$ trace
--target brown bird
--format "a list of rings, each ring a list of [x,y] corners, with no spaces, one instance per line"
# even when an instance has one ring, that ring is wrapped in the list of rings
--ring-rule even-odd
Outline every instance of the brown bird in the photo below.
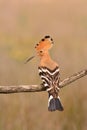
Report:
[[[64,110],[62,105],[58,94],[59,92],[59,83],[60,79],[59,66],[56,62],[52,60],[49,54],[49,50],[50,50],[54,43],[52,38],[49,36],[45,36],[38,44],[37,43],[35,47],[38,57],[39,55],[40,61],[40,63],[38,67],[39,73],[40,76],[42,80],[42,84],[46,89],[49,95],[48,102],[48,109],[49,111],[53,111],[57,110],[62,111]],[[28,61],[34,57],[34,56],[30,58],[26,61]]]

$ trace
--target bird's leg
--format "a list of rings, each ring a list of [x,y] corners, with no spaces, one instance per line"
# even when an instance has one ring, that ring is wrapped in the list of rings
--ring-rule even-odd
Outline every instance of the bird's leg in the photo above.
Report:
[[[48,88],[44,86],[44,83],[42,83],[40,84],[43,90],[46,90]]]

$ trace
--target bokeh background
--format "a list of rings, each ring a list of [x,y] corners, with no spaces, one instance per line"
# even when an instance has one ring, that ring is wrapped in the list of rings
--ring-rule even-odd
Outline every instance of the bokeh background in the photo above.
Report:
[[[24,62],[27,57],[32,56],[35,52],[34,47],[37,42],[46,35],[51,35],[55,43],[53,48],[51,51],[52,58],[58,62],[60,66],[61,72],[61,80],[73,74],[74,73],[87,68],[87,0],[0,0],[0,85],[8,85],[31,84],[40,84],[40,79],[38,75],[38,70],[37,68],[39,60],[37,58],[33,60],[29,63],[25,65]],[[87,130],[87,77],[85,77],[65,87],[60,91],[60,95],[62,102],[64,106],[64,112],[60,112],[58,111],[50,113],[47,109],[47,103],[48,95],[46,92],[36,93],[29,93],[11,94],[7,95],[3,94],[0,94],[0,130],[60,130]]]

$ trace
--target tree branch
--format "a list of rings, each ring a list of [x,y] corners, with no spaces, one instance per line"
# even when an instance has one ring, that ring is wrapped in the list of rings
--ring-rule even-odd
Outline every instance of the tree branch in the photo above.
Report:
[[[47,89],[45,87],[37,85],[16,85],[18,86],[14,85],[16,86],[0,86],[0,94],[5,94],[14,93],[29,92],[37,92],[44,91]],[[77,80],[87,75],[87,70],[83,70],[83,71],[78,72],[69,77],[65,79],[59,83],[59,88],[63,88],[64,86],[68,85]]]

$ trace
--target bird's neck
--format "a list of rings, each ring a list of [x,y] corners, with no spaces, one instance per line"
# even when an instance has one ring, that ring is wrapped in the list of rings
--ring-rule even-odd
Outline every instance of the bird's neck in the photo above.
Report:
[[[57,63],[52,60],[49,54],[49,52],[45,52],[43,55],[43,56],[40,57],[40,62],[39,66],[44,66],[42,67],[46,66],[46,67],[51,69],[52,71],[57,65],[58,67]]]

